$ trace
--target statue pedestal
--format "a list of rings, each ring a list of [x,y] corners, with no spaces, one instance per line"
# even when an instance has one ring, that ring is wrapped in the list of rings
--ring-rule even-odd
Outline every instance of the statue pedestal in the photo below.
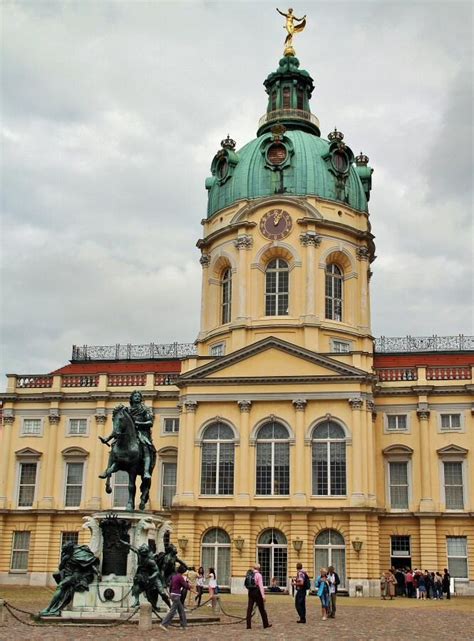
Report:
[[[118,543],[117,538],[128,541],[133,547],[138,548],[143,544],[152,545],[153,541],[157,552],[164,551],[164,534],[172,529],[171,522],[159,516],[140,512],[99,512],[84,518],[85,522],[83,527],[91,530],[91,539],[88,545],[91,550],[100,560],[100,570],[102,574],[102,581],[94,580],[89,587],[89,591],[75,593],[72,604],[60,614],[64,618],[82,618],[96,614],[100,617],[117,617],[132,610],[131,605],[133,601],[131,591],[137,566],[137,555]],[[141,593],[139,602],[147,602],[145,595]],[[159,601],[159,607],[168,610],[166,606]]]

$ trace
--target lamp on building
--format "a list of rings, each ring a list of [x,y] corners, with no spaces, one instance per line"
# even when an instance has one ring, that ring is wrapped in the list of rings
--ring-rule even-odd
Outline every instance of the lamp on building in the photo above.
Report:
[[[178,538],[178,544],[181,550],[185,551],[188,543],[188,538],[186,537],[182,537]]]
[[[360,553],[364,543],[357,538],[351,542],[354,550],[357,554],[357,555]]]
[[[298,537],[295,537],[297,538],[293,540],[293,546],[298,555],[301,551],[303,546],[303,540]]]
[[[241,552],[243,548],[245,543],[245,539],[240,536],[236,536],[238,537],[234,538],[234,542],[235,546],[239,552]]]

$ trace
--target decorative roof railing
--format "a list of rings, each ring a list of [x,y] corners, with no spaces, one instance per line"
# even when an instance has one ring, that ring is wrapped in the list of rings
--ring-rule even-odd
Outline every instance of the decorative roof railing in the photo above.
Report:
[[[450,351],[474,351],[474,336],[468,336],[460,334],[455,336],[425,336],[388,337],[382,336],[375,339],[375,353],[381,353],[425,352]]]
[[[310,122],[319,129],[319,119],[313,114],[304,110],[286,108],[288,109],[279,109],[265,113],[260,119],[258,126],[259,128],[265,124],[275,121],[293,119],[304,120]]]
[[[170,344],[159,344],[151,343],[142,345],[120,344],[105,346],[94,346],[88,345],[78,346],[74,345],[72,351],[72,356],[71,360],[74,362],[82,361],[121,360],[136,360],[182,358],[196,355],[197,351],[194,343],[179,343],[175,342]]]

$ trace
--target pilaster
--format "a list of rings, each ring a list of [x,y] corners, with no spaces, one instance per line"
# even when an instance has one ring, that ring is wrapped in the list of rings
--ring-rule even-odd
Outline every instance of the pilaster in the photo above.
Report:
[[[240,458],[239,473],[237,480],[237,503],[240,505],[250,505],[250,491],[249,487],[251,475],[249,471],[249,462],[250,454],[249,441],[250,437],[249,430],[249,424],[251,407],[252,403],[248,400],[241,400],[237,402],[240,410],[240,435],[239,454]]]
[[[363,481],[364,449],[363,436],[361,428],[361,412],[363,405],[362,398],[355,397],[348,400],[352,410],[352,430],[353,434],[352,441],[352,481],[351,506],[360,506],[364,504],[365,498],[363,488]]]
[[[419,454],[420,462],[430,460],[430,443],[429,428],[430,410],[427,402],[422,401],[418,403],[417,413],[419,424],[419,433],[420,437],[419,446]],[[419,507],[420,512],[432,512],[434,509],[434,503],[432,497],[431,474],[429,469],[424,469],[421,474],[421,497]]]
[[[296,504],[300,505],[306,503],[305,480],[305,459],[304,442],[305,418],[305,410],[307,403],[305,399],[300,398],[292,401],[295,409],[295,428],[296,434],[294,452],[293,471],[294,469],[293,493],[293,497]]]

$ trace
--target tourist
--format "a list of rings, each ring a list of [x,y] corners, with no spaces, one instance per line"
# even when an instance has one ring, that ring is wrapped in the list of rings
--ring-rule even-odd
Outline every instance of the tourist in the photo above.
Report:
[[[393,598],[396,594],[396,579],[392,571],[388,570],[386,573],[387,589],[387,595],[389,596],[390,600],[393,600]]]
[[[426,600],[426,578],[424,573],[420,571],[417,576],[418,581],[417,594],[419,599],[422,600]]]
[[[396,585],[396,595],[398,596],[402,596],[406,595],[405,582],[406,582],[405,575],[405,574],[401,568],[399,568],[395,570]]]
[[[442,575],[438,572],[435,573],[434,584],[434,598],[439,600],[443,600],[442,579]]]
[[[204,571],[202,566],[198,568],[196,583],[196,591],[195,602],[197,603],[197,607],[200,607],[201,603],[202,596],[204,589],[205,580]]]
[[[215,610],[216,604],[217,584],[217,580],[214,568],[209,568],[207,577],[208,581],[208,587],[209,595],[211,602],[208,606],[214,608]]]
[[[160,624],[160,628],[166,631],[176,612],[179,614],[180,624],[183,629],[187,627],[187,622],[185,610],[181,600],[182,591],[190,589],[190,584],[184,576],[186,570],[186,566],[180,565],[178,568],[177,573],[172,576],[170,587],[170,594],[172,602],[170,609]]]
[[[279,587],[278,580],[276,577],[272,577],[270,587],[268,588],[268,592],[276,593],[280,593],[284,591]]]
[[[330,597],[329,584],[327,577],[327,572],[325,568],[321,568],[320,575],[317,579],[315,583],[315,588],[316,586],[318,596],[321,602],[322,620],[327,620],[329,612]]]
[[[445,567],[444,572],[442,579],[442,590],[446,595],[446,597],[449,601],[450,597],[450,576],[449,572],[447,568],[446,569]]]
[[[188,569],[186,575],[188,580],[191,587],[191,589],[186,591],[186,597],[189,593],[188,603],[188,607],[191,607],[192,603],[192,593],[196,593],[196,583],[198,575],[196,571],[194,565]],[[183,604],[186,603],[182,599]]]
[[[408,598],[413,598],[415,594],[414,583],[414,575],[411,569],[408,569],[406,573],[405,578],[406,593]]]
[[[303,565],[299,561],[296,565],[297,574],[296,577],[296,584],[295,607],[299,616],[297,623],[306,624],[306,595],[310,585],[309,578],[307,572],[303,569]]]
[[[247,629],[251,629],[252,612],[255,604],[257,605],[262,620],[263,628],[268,628],[272,626],[268,621],[268,617],[265,608],[265,595],[262,576],[260,572],[260,564],[255,564],[252,570],[248,570],[245,582],[248,592],[248,601],[246,619],[246,623]]]
[[[335,618],[336,612],[336,603],[338,586],[340,585],[340,579],[338,575],[333,566],[328,566],[328,574],[327,576],[329,585],[330,599],[330,607],[329,614],[330,618]]]

